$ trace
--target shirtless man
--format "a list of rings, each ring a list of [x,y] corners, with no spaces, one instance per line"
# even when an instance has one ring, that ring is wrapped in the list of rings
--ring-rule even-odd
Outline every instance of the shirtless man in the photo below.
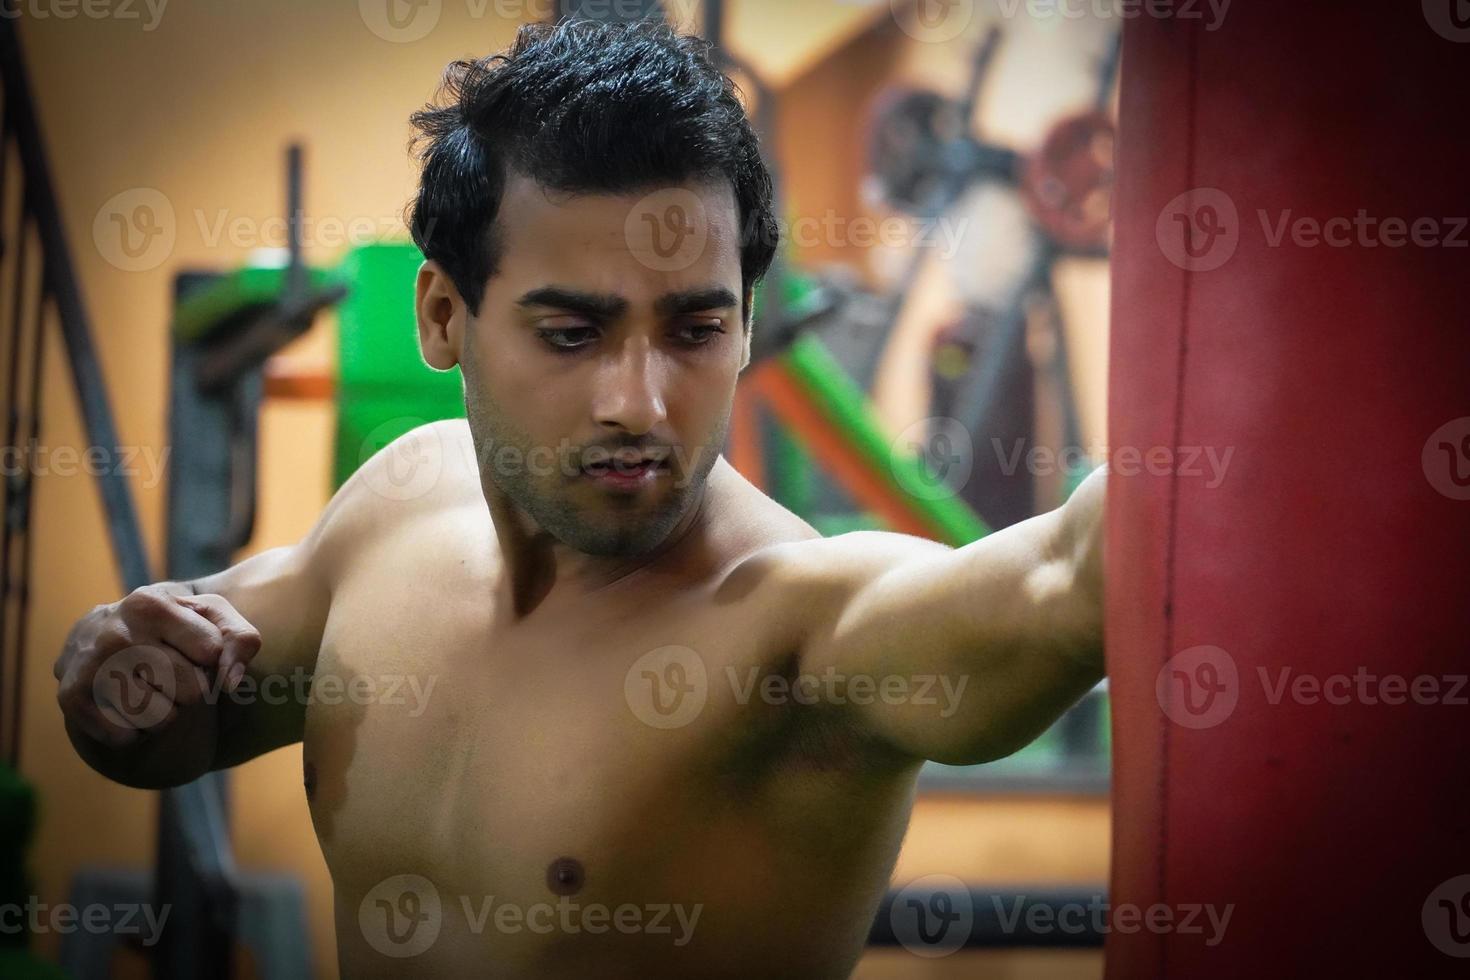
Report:
[[[958,549],[906,535],[863,531],[825,538],[752,486],[721,457],[737,378],[749,357],[752,290],[774,251],[769,181],[741,108],[698,44],[662,30],[584,26],[524,32],[505,61],[451,65],[447,104],[417,114],[425,166],[411,226],[426,256],[415,285],[422,356],[437,369],[462,368],[468,420],[424,425],[373,455],[337,493],[307,537],[198,581],[154,584],[94,610],[76,624],[55,669],[68,732],[79,754],[102,774],[131,786],[164,788],[302,740],[305,790],[335,890],[339,960],[344,976],[647,977],[845,977],[854,967],[897,856],[923,760],[965,765],[1000,758],[1027,744],[1102,677],[1101,474],[1090,477],[1065,506]]]

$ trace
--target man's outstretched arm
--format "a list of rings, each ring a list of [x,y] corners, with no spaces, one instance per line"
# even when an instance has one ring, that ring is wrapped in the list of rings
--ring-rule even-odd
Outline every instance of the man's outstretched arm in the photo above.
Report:
[[[1065,505],[957,549],[910,536],[862,531],[811,543],[798,564],[814,599],[814,628],[806,633],[801,654],[802,673],[843,677],[850,690],[841,703],[862,728],[905,755],[961,766],[1003,758],[1033,740],[1103,677],[1102,528],[1106,473],[1101,469],[1089,475]]]

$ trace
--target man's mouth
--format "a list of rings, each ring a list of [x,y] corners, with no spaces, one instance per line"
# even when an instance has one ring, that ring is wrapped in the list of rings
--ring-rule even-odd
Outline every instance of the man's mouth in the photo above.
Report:
[[[659,475],[670,472],[670,461],[668,456],[642,453],[619,453],[610,458],[606,457],[586,462],[582,468],[584,474],[606,485],[622,488],[634,488],[656,479]]]

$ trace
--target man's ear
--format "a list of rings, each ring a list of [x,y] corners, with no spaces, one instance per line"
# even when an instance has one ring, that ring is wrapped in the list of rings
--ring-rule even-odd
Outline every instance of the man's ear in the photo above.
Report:
[[[467,306],[446,271],[435,260],[424,260],[417,273],[415,310],[421,351],[426,363],[438,370],[447,370],[459,363],[468,316]]]

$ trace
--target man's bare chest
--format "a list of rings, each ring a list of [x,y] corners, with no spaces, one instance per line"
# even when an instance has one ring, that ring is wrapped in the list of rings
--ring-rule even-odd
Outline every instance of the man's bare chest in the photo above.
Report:
[[[509,629],[463,598],[434,600],[434,588],[409,582],[391,595],[344,595],[333,601],[306,719],[304,762],[314,822],[334,877],[373,879],[401,864],[449,878],[472,868],[476,888],[491,869],[502,886],[542,892],[548,868],[562,856],[605,855],[588,888],[638,867],[642,881],[657,880],[662,862],[671,881],[685,875],[675,864],[716,841],[824,805],[847,776],[838,758],[831,767],[795,759],[795,747],[810,751],[813,738],[797,736],[815,711],[789,683],[795,656],[788,639],[765,627],[761,610],[682,597],[590,607],[581,615],[565,611]]]

